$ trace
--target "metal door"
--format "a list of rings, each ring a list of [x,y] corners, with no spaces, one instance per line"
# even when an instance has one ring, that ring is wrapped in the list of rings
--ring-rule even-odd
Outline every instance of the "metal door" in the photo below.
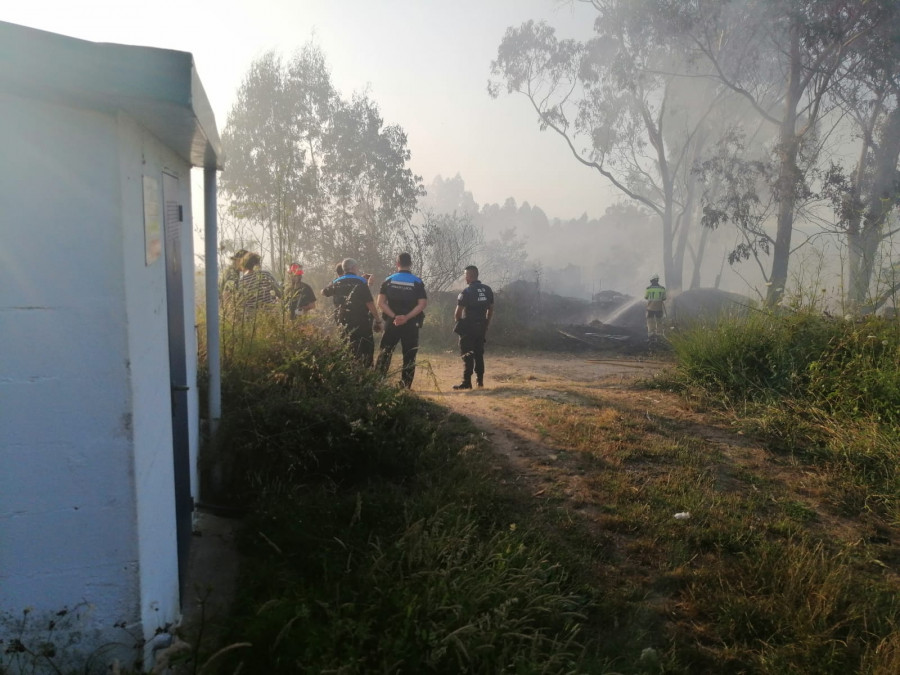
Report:
[[[190,485],[190,459],[188,413],[188,393],[184,307],[184,272],[181,253],[181,231],[183,219],[183,210],[179,200],[179,178],[163,172],[163,187],[167,309],[173,441],[175,490],[175,503],[178,555],[179,583],[182,598],[192,532],[192,519],[193,503]]]

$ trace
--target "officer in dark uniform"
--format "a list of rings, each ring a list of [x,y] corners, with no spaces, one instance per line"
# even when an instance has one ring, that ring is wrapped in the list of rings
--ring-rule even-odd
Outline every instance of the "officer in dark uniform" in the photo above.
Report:
[[[395,347],[399,341],[402,347],[403,363],[401,382],[404,387],[410,388],[414,377],[419,339],[419,330],[424,320],[424,313],[427,303],[427,295],[423,281],[410,272],[412,261],[409,253],[403,252],[398,255],[396,262],[397,272],[387,277],[381,285],[376,304],[383,315],[385,329],[381,340],[377,367],[383,374],[387,374]]]
[[[347,258],[342,262],[343,275],[333,281],[333,285],[337,306],[337,320],[348,340],[352,353],[366,367],[372,367],[374,355],[374,340],[372,318],[375,317],[375,331],[380,332],[383,325],[381,319],[377,317],[376,307],[366,279],[359,275],[359,265],[355,259]]]
[[[465,268],[466,287],[459,295],[454,317],[456,324],[454,330],[460,337],[459,342],[461,355],[464,364],[463,379],[461,383],[453,386],[454,390],[471,389],[473,371],[476,377],[476,385],[482,388],[484,372],[484,351],[485,337],[493,314],[494,296],[492,289],[478,280],[478,267],[471,265]]]

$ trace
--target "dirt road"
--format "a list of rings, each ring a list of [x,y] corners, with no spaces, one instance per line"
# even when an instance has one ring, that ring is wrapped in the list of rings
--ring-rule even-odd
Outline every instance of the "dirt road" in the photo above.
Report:
[[[682,406],[676,397],[635,389],[630,386],[638,379],[651,378],[669,364],[663,361],[586,354],[544,353],[486,353],[485,388],[454,392],[451,386],[461,381],[462,366],[457,351],[421,353],[413,390],[472,420],[490,439],[496,451],[505,457],[517,473],[516,480],[540,483],[549,479],[559,480],[562,467],[555,461],[565,449],[548,441],[528,411],[531,403],[542,399],[579,404],[601,398],[616,406],[641,409],[659,414],[660,406],[671,411]],[[568,480],[575,482],[565,490],[573,495],[579,491],[577,476],[570,476]],[[680,409],[679,416],[690,414]]]
[[[544,403],[569,404],[570,409],[588,410],[593,418],[608,416],[611,429],[628,420],[640,419],[663,434],[718,449],[725,474],[741,468],[780,486],[784,494],[817,513],[819,527],[851,542],[858,534],[850,523],[821,509],[817,488],[800,466],[774,458],[761,444],[735,430],[726,418],[710,410],[699,411],[681,396],[658,389],[636,386],[640,380],[651,379],[675,362],[617,355],[549,353],[486,353],[485,388],[454,392],[452,386],[461,380],[461,362],[455,350],[421,353],[413,390],[470,419],[487,436],[495,450],[509,462],[515,483],[529,485],[535,497],[550,489],[589,519],[595,517],[591,505],[597,502],[584,473],[564,442],[552,440],[532,411]]]

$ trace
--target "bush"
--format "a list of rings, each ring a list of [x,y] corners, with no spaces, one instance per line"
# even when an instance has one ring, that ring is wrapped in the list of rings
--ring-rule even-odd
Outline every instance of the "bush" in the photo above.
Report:
[[[788,396],[806,400],[819,406],[853,416],[880,415],[887,419],[896,414],[896,401],[900,392],[900,342],[896,325],[877,319],[858,324],[805,313],[783,316],[756,312],[745,320],[731,319],[715,324],[699,325],[671,337],[679,362],[679,371],[686,381],[718,392],[733,400],[769,401]]]
[[[584,646],[579,640],[581,599],[567,590],[567,577],[540,546],[530,542],[527,527],[511,528],[496,479],[483,447],[484,440],[467,421],[398,388],[384,385],[378,374],[357,366],[340,342],[307,322],[286,326],[275,316],[259,316],[241,326],[229,325],[223,381],[223,419],[216,446],[207,453],[220,476],[218,498],[247,509],[240,544],[242,567],[230,641],[250,646],[225,653],[215,661],[222,673],[419,672],[583,672]]]
[[[205,492],[220,504],[245,507],[255,501],[262,490],[319,481],[351,483],[372,475],[409,475],[414,469],[416,447],[427,441],[428,429],[421,421],[421,402],[382,385],[380,375],[357,364],[338,337],[323,332],[311,323],[282,324],[277,316],[258,315],[254,321],[241,326],[228,325],[223,362],[222,393],[223,416],[216,443],[203,454],[201,465],[209,484]]]

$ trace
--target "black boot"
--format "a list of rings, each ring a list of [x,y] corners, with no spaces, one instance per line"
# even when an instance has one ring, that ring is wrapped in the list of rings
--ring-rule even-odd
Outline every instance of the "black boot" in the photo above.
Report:
[[[478,388],[482,388],[484,386],[483,381],[483,377],[480,376],[476,378],[476,385]]]
[[[470,380],[465,379],[459,384],[453,385],[452,389],[457,390],[472,389],[472,385]]]

